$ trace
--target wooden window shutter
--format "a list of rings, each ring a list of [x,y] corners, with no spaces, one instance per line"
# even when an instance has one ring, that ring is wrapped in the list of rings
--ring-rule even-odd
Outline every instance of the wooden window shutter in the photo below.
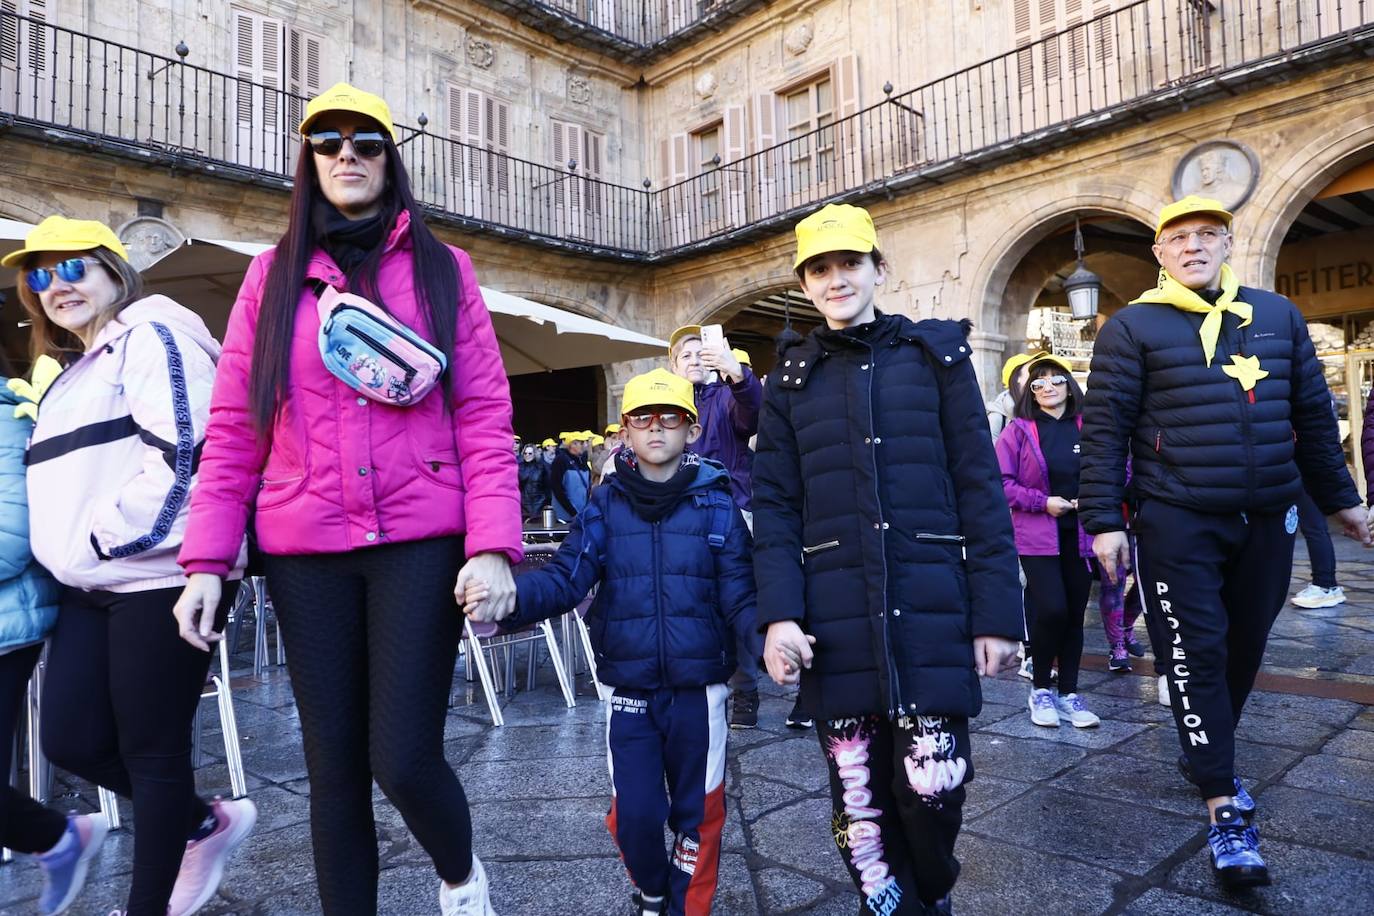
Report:
[[[723,112],[721,157],[724,164],[735,163],[746,155],[746,111],[743,105],[727,105]],[[724,215],[727,225],[741,225],[747,222],[745,195],[745,175],[738,170],[744,167],[737,165],[728,165],[733,170],[724,173],[725,185]]]
[[[1056,0],[1039,0],[1037,23],[1039,33],[1042,40],[1044,76],[1045,80],[1056,80],[1060,74],[1060,56],[1059,41],[1055,34],[1058,30],[1058,18],[1056,12]]]
[[[1094,27],[1095,33],[1095,54],[1097,62],[1105,62],[1114,54],[1114,33],[1115,21],[1112,17],[1099,19]],[[1100,2],[1094,3],[1092,11],[1094,16],[1103,16],[1111,11],[1113,5],[1109,2]]]
[[[665,139],[658,141],[658,178],[659,188],[666,187],[670,182],[672,173],[671,164],[670,141]]]
[[[1087,29],[1082,23],[1084,18],[1083,5],[1083,0],[1065,0],[1065,8],[1064,27],[1071,30],[1068,36],[1069,47],[1068,62],[1071,69],[1077,71],[1086,65],[1086,47]]]
[[[493,175],[491,179],[497,191],[504,193],[508,191],[510,182],[509,176],[510,128],[509,105],[504,101],[488,97],[485,102],[487,148],[496,154],[492,159]]]
[[[755,97],[753,108],[753,151],[757,152],[774,146],[777,142],[777,97],[770,92]]]
[[[833,68],[834,81],[837,88],[836,97],[836,120],[860,111],[860,94],[857,55],[848,54],[839,58]]]
[[[671,181],[675,184],[686,180],[691,175],[690,150],[690,135],[685,132],[673,134],[671,138],[672,170]]]
[[[1030,45],[1034,39],[1031,20],[1031,0],[1014,0],[1013,10],[1015,43],[1018,48]],[[1030,89],[1034,80],[1034,63],[1032,54],[1029,50],[1017,52],[1017,67],[1020,86],[1024,90]]]
[[[48,0],[29,0],[26,8],[18,11],[35,20],[26,24],[28,41],[23,53],[30,71],[41,72],[46,69],[48,56],[47,33],[45,25],[48,21]]]
[[[300,96],[307,100],[321,92],[321,43],[319,38],[291,27],[287,35],[287,67],[288,89],[294,96]],[[303,118],[305,102],[295,98],[290,98],[287,129],[294,129]]]

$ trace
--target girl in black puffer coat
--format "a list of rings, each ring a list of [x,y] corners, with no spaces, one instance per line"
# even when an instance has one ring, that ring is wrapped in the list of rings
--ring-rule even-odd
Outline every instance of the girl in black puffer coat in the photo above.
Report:
[[[1005,668],[1023,632],[1022,604],[1010,521],[967,341],[967,323],[910,320],[876,312],[872,298],[886,271],[869,214],[858,207],[830,205],[798,224],[796,269],[804,291],[828,324],[785,349],[767,384],[753,477],[759,625],[767,631],[765,662],[779,683],[800,680],[802,704],[814,717],[829,767],[837,845],[854,882],[872,914],[945,913],[959,867],[952,850],[961,822],[965,783],[972,778],[967,721],[982,707],[978,676]]]

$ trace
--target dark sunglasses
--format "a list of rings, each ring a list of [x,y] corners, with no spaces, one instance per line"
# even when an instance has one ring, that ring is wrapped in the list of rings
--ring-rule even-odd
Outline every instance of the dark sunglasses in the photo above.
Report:
[[[1053,376],[1041,377],[1031,381],[1030,386],[1033,391],[1049,390],[1053,387],[1062,386],[1067,384],[1067,378],[1062,375],[1055,375]]]
[[[68,283],[76,283],[85,278],[89,264],[99,264],[95,259],[79,257],[59,261],[53,268],[38,268],[28,271],[25,277],[26,284],[34,293],[41,293],[49,289],[55,276]]]
[[[650,428],[656,419],[665,430],[677,429],[690,418],[686,413],[677,411],[652,411],[645,413],[628,415],[624,417],[625,423],[635,429],[642,430]]]
[[[341,152],[344,140],[350,140],[357,155],[362,158],[370,159],[380,156],[386,148],[385,136],[379,131],[359,131],[347,136],[333,129],[309,133],[308,140],[313,151],[317,154],[329,157],[335,157]]]

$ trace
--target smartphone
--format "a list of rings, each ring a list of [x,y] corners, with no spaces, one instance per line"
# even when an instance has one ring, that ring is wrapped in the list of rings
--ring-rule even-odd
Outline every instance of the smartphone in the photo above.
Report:
[[[722,325],[719,324],[703,325],[701,331],[701,339],[703,348],[711,348],[719,350],[723,348],[725,344],[725,340]]]

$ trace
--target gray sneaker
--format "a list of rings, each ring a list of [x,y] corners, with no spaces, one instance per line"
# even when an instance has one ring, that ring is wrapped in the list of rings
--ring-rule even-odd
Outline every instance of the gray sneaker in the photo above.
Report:
[[[1038,726],[1051,727],[1058,727],[1060,723],[1060,714],[1057,707],[1055,693],[1048,689],[1034,689],[1030,694],[1028,699],[1031,721]]]
[[[1076,693],[1072,693],[1065,696],[1056,695],[1055,700],[1057,710],[1061,720],[1068,720],[1074,727],[1081,728],[1097,727],[1100,723],[1100,718],[1087,709],[1080,695]]]

